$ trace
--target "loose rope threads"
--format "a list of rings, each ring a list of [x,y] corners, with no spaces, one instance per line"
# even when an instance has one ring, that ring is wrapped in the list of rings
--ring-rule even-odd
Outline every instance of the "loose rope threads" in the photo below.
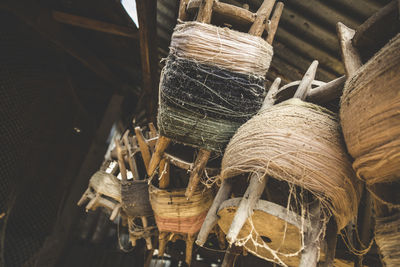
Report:
[[[225,28],[197,22],[188,22],[177,25],[171,38],[170,52],[187,59],[195,60],[202,64],[206,64],[215,66],[235,72],[264,77],[268,70],[273,54],[273,47],[260,37]]]
[[[162,135],[192,146],[205,148],[214,151],[221,152],[238,127],[253,116],[261,106],[265,94],[264,79],[233,72],[216,67],[202,64],[175,56],[171,53],[162,74],[160,85],[160,97],[158,123]]]
[[[386,267],[395,267],[400,266],[400,250],[399,246],[400,234],[400,214],[396,213],[395,215],[381,218],[376,218],[375,237],[376,242],[383,257],[383,261]]]
[[[349,152],[355,159],[353,166],[359,178],[365,180],[367,184],[390,182],[400,178],[400,74],[400,34],[398,34],[371,59],[356,72],[346,83],[343,95],[341,99],[340,117],[344,136]]]
[[[198,189],[188,201],[185,195],[185,189],[163,190],[150,185],[149,187],[150,201],[154,212],[157,225],[160,232],[168,232],[193,234],[199,231],[213,200],[213,195],[212,190],[207,190],[203,192]]]
[[[349,157],[346,153],[341,137],[337,118],[329,111],[316,105],[304,102],[298,99],[292,99],[262,111],[240,127],[227,146],[222,162],[221,171],[221,178],[226,179],[244,173],[253,173],[266,174],[272,177],[304,188],[314,194],[335,216],[339,229],[343,228],[357,213],[357,208],[360,197],[360,184],[353,174]]]

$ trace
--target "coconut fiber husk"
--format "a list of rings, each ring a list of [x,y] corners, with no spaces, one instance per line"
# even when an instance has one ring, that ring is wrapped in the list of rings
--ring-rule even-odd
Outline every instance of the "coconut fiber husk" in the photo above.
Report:
[[[148,189],[149,186],[147,180],[136,180],[132,181],[122,181],[121,188],[122,203],[122,207],[126,214],[131,217],[151,216],[153,215],[153,211],[150,203]]]
[[[301,187],[311,192],[335,216],[339,229],[343,228],[356,214],[360,195],[360,182],[356,179],[352,169],[350,159],[345,150],[341,136],[337,117],[329,111],[319,106],[304,102],[298,99],[291,99],[266,109],[255,116],[242,126],[238,130],[227,146],[222,162],[221,173],[221,179],[231,178],[243,173],[255,173],[272,177]]]
[[[231,137],[240,125],[252,117],[260,108],[265,95],[264,78],[237,73],[220,68],[177,57],[170,53],[161,77],[160,88],[158,123],[161,135],[165,136],[184,144],[209,150],[219,152],[223,150]]]
[[[396,213],[395,215],[380,218],[376,218],[375,235],[375,240],[383,257],[382,260],[386,267],[396,267],[400,266],[400,213]]]
[[[197,61],[202,64],[206,64],[218,67],[235,72],[263,77],[265,76],[268,70],[273,54],[272,46],[260,37],[240,32],[227,28],[223,28],[208,24],[196,22],[186,22],[177,25],[174,30],[171,39],[170,51],[180,57]]]
[[[170,232],[186,234],[194,234],[199,231],[213,200],[213,194],[211,190],[202,191],[198,189],[188,201],[185,195],[185,189],[179,189],[169,190],[159,189],[151,185],[150,185],[149,189],[151,205],[154,211],[155,217],[159,232]]]
[[[372,58],[364,65],[346,82],[344,91],[341,101],[340,117],[344,136],[349,153],[356,159],[353,165],[359,178],[365,180],[367,184],[390,182],[399,179],[400,175],[400,75],[400,35],[397,35]]]

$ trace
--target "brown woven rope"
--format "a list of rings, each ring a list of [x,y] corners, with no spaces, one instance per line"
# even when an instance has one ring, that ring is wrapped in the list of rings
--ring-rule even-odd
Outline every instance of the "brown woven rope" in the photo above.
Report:
[[[187,23],[178,24],[175,29],[171,39],[170,52],[175,54],[179,57],[197,61],[202,64],[214,65],[221,68],[236,72],[264,77],[268,69],[272,59],[273,51],[272,46],[260,37],[254,36],[226,28],[217,27],[213,25],[196,22],[185,22]]]
[[[267,109],[266,109],[251,119],[240,128],[231,140],[227,147],[222,162],[221,179],[233,177],[243,173],[256,173],[260,175],[266,174],[270,176],[302,187],[313,193],[335,216],[340,230],[356,215],[360,194],[360,185],[354,175],[349,158],[344,148],[336,116],[331,112],[316,105],[304,102],[298,99],[291,99]]]
[[[400,33],[384,47],[371,59],[355,73],[352,78],[347,81],[341,101],[340,117],[344,136],[349,153],[356,159],[353,165],[359,178],[365,180],[367,184],[372,184],[393,181],[400,178],[400,74]]]
[[[381,253],[383,257],[383,261],[386,267],[396,267],[400,266],[400,214],[396,213],[395,215],[376,219],[375,234],[375,239]]]
[[[185,189],[163,190],[150,185],[149,187],[150,201],[154,212],[157,225],[160,232],[168,232],[194,234],[199,231],[213,200],[213,195],[211,190],[202,191],[196,190],[192,197],[188,201],[185,195]]]

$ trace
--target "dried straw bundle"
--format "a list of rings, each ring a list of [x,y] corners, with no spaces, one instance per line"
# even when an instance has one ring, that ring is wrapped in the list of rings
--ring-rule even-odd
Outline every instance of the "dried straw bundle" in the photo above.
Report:
[[[376,218],[375,235],[375,239],[378,246],[383,257],[383,261],[386,267],[396,267],[400,266],[400,214],[396,213],[395,215],[381,218]]]
[[[353,166],[359,178],[364,180],[369,184],[393,181],[400,178],[400,74],[400,34],[393,39],[351,77],[346,83],[343,95],[341,101],[340,117],[344,136],[349,152],[355,159]]]
[[[303,187],[313,193],[335,216],[340,230],[356,215],[360,195],[359,184],[354,175],[349,158],[345,150],[341,137],[337,118],[329,111],[316,105],[304,102],[298,99],[291,99],[282,103],[262,111],[251,119],[240,128],[231,140],[227,147],[222,161],[221,174],[222,179],[233,177],[242,173],[256,173],[260,175],[265,174],[280,180]]]
[[[157,225],[160,232],[170,232],[188,234],[194,234],[199,231],[213,200],[213,195],[211,190],[207,190],[203,192],[198,189],[188,201],[185,195],[185,189],[163,190],[150,185],[149,187],[150,201],[154,212]]]
[[[170,52],[187,59],[195,60],[202,64],[215,65],[215,66],[236,72],[264,77],[269,67],[273,54],[272,46],[260,37],[251,35],[226,28],[222,28],[208,24],[196,22],[186,22],[177,25],[171,39]]]

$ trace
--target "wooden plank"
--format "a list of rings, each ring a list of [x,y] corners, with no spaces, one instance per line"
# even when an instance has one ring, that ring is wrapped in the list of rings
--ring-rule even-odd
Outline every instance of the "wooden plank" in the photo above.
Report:
[[[120,36],[129,37],[129,38],[138,39],[138,33],[137,29],[133,29],[131,28],[118,25],[97,20],[93,19],[64,12],[58,11],[52,11],[52,17],[58,22],[70,25],[97,31],[103,32]]]
[[[156,122],[156,113],[158,98],[158,83],[159,79],[158,70],[157,29],[156,15],[157,13],[157,1],[142,1],[136,0],[136,4],[139,24],[140,47],[141,53],[142,75],[144,98],[140,106],[146,105],[146,114],[148,122]]]

